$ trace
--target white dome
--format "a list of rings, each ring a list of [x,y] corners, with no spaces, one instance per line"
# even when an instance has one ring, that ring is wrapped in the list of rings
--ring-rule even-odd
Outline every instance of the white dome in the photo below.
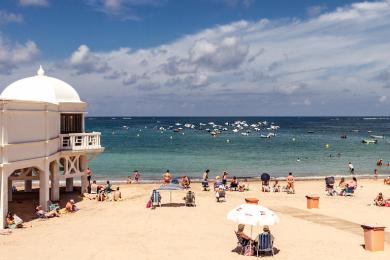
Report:
[[[25,78],[17,81],[11,84],[2,91],[0,98],[10,100],[18,100],[33,101],[46,102],[56,104],[68,102],[74,103],[78,103],[82,102],[78,94],[74,88],[65,82],[56,78],[50,77],[44,75],[44,71],[41,66],[38,71],[36,76]]]

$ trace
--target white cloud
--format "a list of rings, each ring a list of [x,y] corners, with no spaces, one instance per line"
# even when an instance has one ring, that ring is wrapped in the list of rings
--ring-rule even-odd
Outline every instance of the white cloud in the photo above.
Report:
[[[382,96],[379,98],[379,102],[382,103],[386,102],[387,98],[387,96]]]
[[[21,14],[17,14],[10,12],[9,12],[6,10],[0,10],[0,25],[14,22],[15,23],[19,23],[23,22],[23,17]]]
[[[23,44],[12,42],[6,39],[0,35],[0,74],[7,74],[9,73],[20,65],[26,63],[31,62],[39,54],[39,50],[35,42],[31,41],[30,40]]]
[[[128,48],[121,48],[103,52],[94,52],[89,49],[86,43],[78,48],[66,61],[67,68],[53,68],[53,72],[61,78],[68,79],[80,90],[81,94],[89,99],[92,113],[98,114],[104,112],[102,102],[110,99],[112,114],[122,113],[123,109],[144,115],[148,113],[164,115],[179,113],[176,108],[185,103],[190,110],[181,113],[203,115],[212,110],[217,114],[294,114],[372,114],[390,112],[377,109],[371,102],[390,95],[390,43],[388,39],[390,32],[390,1],[353,4],[304,20],[275,20],[243,21],[212,27],[153,48],[135,50]]]
[[[19,0],[19,4],[23,6],[48,6],[49,4],[48,0]]]
[[[98,73],[105,72],[109,70],[109,66],[108,66],[106,61],[102,60],[98,55],[91,52],[88,46],[84,45],[81,45],[71,56],[68,63],[70,68],[76,71],[77,74],[94,73]]]

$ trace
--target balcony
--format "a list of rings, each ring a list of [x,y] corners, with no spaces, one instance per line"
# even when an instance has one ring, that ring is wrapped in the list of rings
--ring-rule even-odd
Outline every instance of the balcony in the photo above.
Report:
[[[71,150],[75,151],[86,150],[98,150],[102,149],[100,141],[101,133],[99,132],[94,132],[90,133],[81,133],[61,134],[60,137],[60,149],[63,150]]]

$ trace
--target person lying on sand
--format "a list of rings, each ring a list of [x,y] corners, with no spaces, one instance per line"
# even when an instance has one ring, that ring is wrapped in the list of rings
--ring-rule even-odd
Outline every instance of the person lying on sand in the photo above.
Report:
[[[67,212],[73,213],[77,211],[78,211],[78,209],[75,204],[75,201],[72,199],[70,199],[67,203],[65,208]]]
[[[15,214],[10,211],[8,211],[6,218],[6,227],[10,228],[11,229],[22,228],[23,226],[23,220],[21,219]]]
[[[385,202],[383,196],[384,195],[380,192],[377,197],[376,197],[374,201],[374,205],[379,206],[385,206]]]
[[[35,210],[36,210],[36,214],[38,217],[39,218],[45,219],[46,218],[60,217],[60,215],[58,211],[58,208],[57,210],[53,210],[48,212],[44,211],[42,206],[40,205],[38,206],[37,206]]]
[[[114,201],[118,201],[122,200],[121,191],[118,189],[120,189],[118,186],[117,188],[113,193],[113,199]]]

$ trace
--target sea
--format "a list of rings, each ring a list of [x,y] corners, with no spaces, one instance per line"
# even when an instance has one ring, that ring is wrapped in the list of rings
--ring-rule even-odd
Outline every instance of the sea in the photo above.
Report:
[[[210,169],[210,176],[214,177],[226,170],[231,176],[244,177],[257,177],[265,172],[274,177],[286,176],[290,171],[296,176],[306,177],[349,174],[348,163],[352,161],[356,174],[373,174],[374,169],[378,168],[378,174],[389,174],[390,168],[386,165],[390,159],[390,117],[385,117],[86,117],[86,132],[101,132],[101,143],[105,148],[104,152],[91,159],[89,164],[94,173],[94,177],[98,179],[125,180],[135,170],[140,171],[142,180],[158,180],[167,169],[176,177],[186,175],[194,179],[199,178],[206,169]],[[362,139],[372,139],[371,135],[377,136],[377,144],[363,144]],[[383,159],[384,165],[380,167],[375,166],[378,159]],[[210,133],[215,129],[222,129],[214,136]],[[270,133],[276,134],[270,138],[263,138]],[[279,129],[269,129],[271,125],[279,126]],[[236,129],[239,124],[242,129]]]

